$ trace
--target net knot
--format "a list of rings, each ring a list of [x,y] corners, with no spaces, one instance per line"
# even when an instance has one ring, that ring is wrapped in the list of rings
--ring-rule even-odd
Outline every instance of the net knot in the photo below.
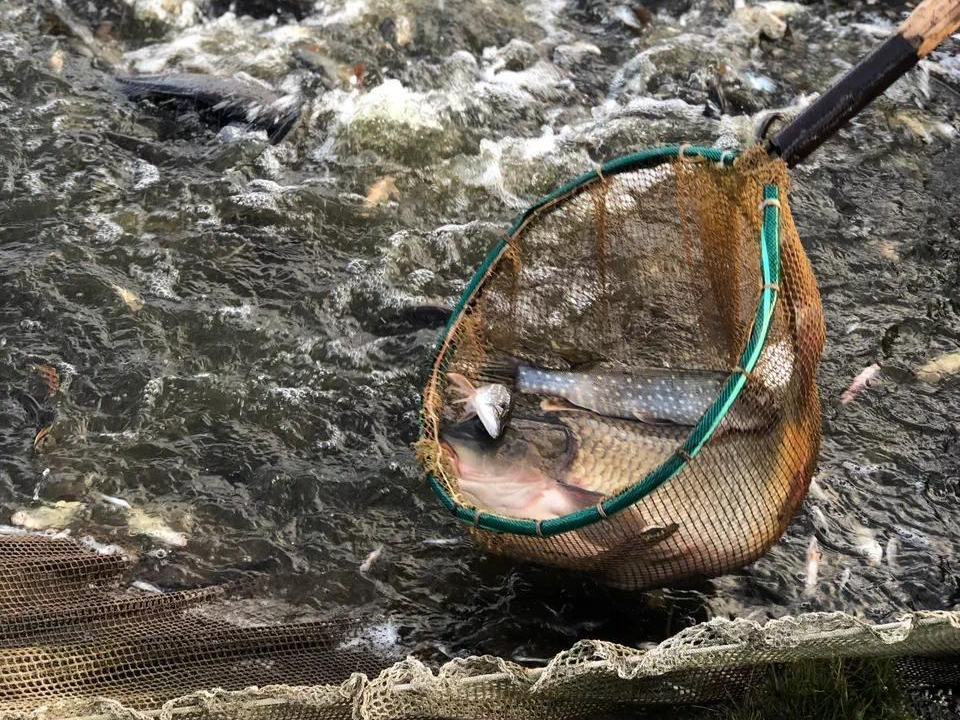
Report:
[[[779,283],[775,282],[767,282],[762,285],[762,290],[772,290],[776,292],[780,292],[780,287]]]
[[[762,213],[766,208],[771,206],[779,209],[781,207],[781,203],[779,199],[773,198],[765,198],[759,207]]]
[[[732,160],[735,156],[734,152],[729,150],[724,150],[720,156],[719,163],[721,166],[725,166],[728,160]]]
[[[542,532],[542,520],[537,519],[535,526],[536,535],[539,537],[543,538],[544,536]]]
[[[603,501],[597,503],[596,508],[597,512],[602,518],[606,519],[608,516],[603,506]]]
[[[686,449],[681,447],[678,451],[678,454],[684,461],[688,463],[692,461],[693,457]]]

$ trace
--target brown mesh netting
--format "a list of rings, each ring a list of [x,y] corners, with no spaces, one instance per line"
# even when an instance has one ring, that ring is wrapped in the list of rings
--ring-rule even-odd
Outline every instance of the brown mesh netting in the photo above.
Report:
[[[502,658],[488,656],[457,659],[435,668],[411,657],[389,666],[356,644],[355,622],[254,625],[230,620],[224,587],[159,594],[126,590],[131,562],[124,556],[101,556],[67,539],[32,535],[0,537],[0,720],[169,720],[180,717],[226,720],[334,720],[413,720],[420,718],[479,720],[514,718],[553,720],[633,716],[643,706],[735,701],[778,666],[803,660],[835,663],[837,658],[895,658],[896,681],[903,687],[940,687],[958,682],[956,654],[960,647],[960,613],[917,612],[878,626],[842,613],[817,613],[759,623],[719,618],[686,629],[650,650],[585,639],[539,668],[526,668]]]
[[[818,289],[789,212],[786,167],[755,149],[728,167],[701,159],[678,159],[592,179],[535,211],[511,237],[451,325],[425,392],[422,459],[447,496],[464,508],[502,517],[543,521],[604,502],[625,491],[675,454],[740,361],[755,325],[762,291],[761,246],[765,185],[779,190],[780,283],[762,353],[742,392],[704,447],[671,479],[622,512],[607,517],[601,504],[599,521],[550,537],[473,528],[474,537],[488,550],[522,559],[588,572],[613,585],[635,589],[695,576],[715,576],[753,561],[781,536],[807,490],[819,446],[820,406],[814,378],[825,337]],[[477,423],[464,425],[460,389],[449,378],[455,372],[477,388],[493,382],[509,387],[514,404],[498,440],[486,436]],[[642,412],[661,413],[673,422],[650,421]],[[532,477],[544,490],[529,501]]]
[[[132,708],[155,708],[186,693],[213,688],[237,690],[250,686],[280,683],[307,685],[341,683],[356,671],[375,675],[386,663],[354,647],[350,641],[358,628],[354,622],[320,622],[259,626],[230,622],[220,613],[203,612],[204,608],[227,597],[230,588],[220,587],[159,594],[125,588],[132,561],[125,556],[97,554],[69,540],[30,535],[0,537],[0,711],[33,710],[49,702],[105,696]],[[329,717],[349,716],[349,701],[345,699],[339,713],[332,707]]]

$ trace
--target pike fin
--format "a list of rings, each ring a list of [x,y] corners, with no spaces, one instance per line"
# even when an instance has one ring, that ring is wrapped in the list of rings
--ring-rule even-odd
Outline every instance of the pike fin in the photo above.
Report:
[[[481,366],[477,378],[478,382],[504,385],[512,390],[515,384],[518,370],[523,363],[521,359],[508,354],[496,352],[498,353],[488,353]]]
[[[559,398],[543,398],[540,403],[540,409],[544,412],[560,413],[561,412],[575,412],[590,413],[591,411],[574,405],[566,400]]]

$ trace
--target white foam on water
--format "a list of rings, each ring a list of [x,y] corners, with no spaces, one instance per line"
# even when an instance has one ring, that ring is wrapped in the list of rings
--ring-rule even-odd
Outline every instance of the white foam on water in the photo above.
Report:
[[[389,620],[385,622],[376,624],[366,628],[357,636],[340,644],[339,649],[368,648],[385,654],[389,654],[397,651],[399,640],[399,629],[397,624]]]
[[[322,27],[339,24],[351,25],[362,19],[369,9],[369,4],[367,0],[345,0],[341,2],[317,2],[316,9],[321,14],[320,23]]]
[[[191,0],[125,0],[126,4],[131,7],[135,18],[141,21],[160,23],[176,29],[182,29],[193,25],[201,16],[196,4]]]
[[[87,226],[94,230],[93,238],[98,244],[111,245],[117,242],[122,236],[124,231],[122,227],[104,214],[95,213],[86,217],[84,222]]]
[[[141,286],[145,288],[145,294],[164,299],[173,300],[180,300],[179,296],[174,292],[173,288],[179,278],[179,271],[169,260],[164,260],[157,263],[153,269],[148,271],[136,265],[130,265],[130,274],[140,282]]]
[[[248,303],[244,303],[238,306],[222,306],[216,309],[216,313],[222,317],[243,320],[248,319],[252,313],[252,306]]]
[[[221,128],[217,134],[217,139],[221,142],[225,144],[241,143],[251,141],[265,143],[269,143],[269,137],[265,129],[260,129],[238,124],[228,124]]]
[[[331,101],[338,105],[340,122],[345,125],[366,121],[381,123],[387,128],[392,128],[442,130],[442,124],[438,113],[431,103],[426,94],[410,90],[397,79],[387,79],[382,84],[363,94],[353,91],[348,93],[341,91]]]
[[[125,550],[117,545],[105,543],[101,543],[91,536],[86,535],[79,538],[79,543],[85,548],[102,555],[121,555],[125,554]]]
[[[299,405],[316,396],[316,391],[309,387],[283,387],[275,386],[268,389],[269,394],[278,396],[283,400],[294,405]]]
[[[138,159],[134,167],[134,181],[133,190],[142,190],[153,185],[159,181],[160,177],[159,169],[154,165],[143,160]]]

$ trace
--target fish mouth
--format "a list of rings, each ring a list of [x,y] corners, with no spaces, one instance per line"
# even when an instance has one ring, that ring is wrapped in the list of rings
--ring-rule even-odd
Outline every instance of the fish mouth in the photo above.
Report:
[[[449,445],[453,441],[476,444],[490,438],[486,431],[480,420],[476,415],[470,418],[448,426],[443,429],[441,433],[441,439]]]

